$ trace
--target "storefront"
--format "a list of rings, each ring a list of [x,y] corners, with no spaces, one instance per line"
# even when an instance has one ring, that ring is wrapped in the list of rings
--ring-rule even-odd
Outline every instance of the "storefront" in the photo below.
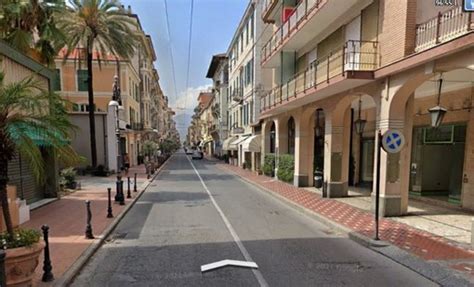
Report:
[[[415,127],[413,134],[413,141],[410,172],[410,193],[414,195],[427,196],[436,199],[446,201],[457,204],[461,204],[461,195],[463,180],[463,172],[467,123],[457,123],[455,124],[446,124],[437,128],[425,127]]]

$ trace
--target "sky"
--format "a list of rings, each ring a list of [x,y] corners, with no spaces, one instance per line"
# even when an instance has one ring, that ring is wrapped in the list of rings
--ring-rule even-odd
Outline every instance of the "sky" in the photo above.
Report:
[[[206,78],[206,73],[213,55],[226,52],[232,38],[242,16],[248,4],[249,0],[194,0],[193,20],[189,76],[188,86],[186,78],[187,71],[191,0],[166,0],[168,15],[170,39],[168,36],[165,0],[121,0],[122,4],[126,6],[131,5],[133,13],[138,15],[145,33],[151,35],[157,56],[156,67],[160,76],[160,83],[165,95],[169,97],[170,105],[176,112],[175,120],[182,140],[184,140],[193,110],[196,105],[199,91],[208,89],[211,85],[211,80]],[[174,86],[172,61],[174,64],[174,71],[176,82],[176,91]]]

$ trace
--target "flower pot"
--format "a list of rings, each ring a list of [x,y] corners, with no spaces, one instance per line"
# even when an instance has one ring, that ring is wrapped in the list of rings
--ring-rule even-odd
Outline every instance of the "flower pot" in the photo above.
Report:
[[[44,242],[40,242],[28,247],[24,247],[9,249],[6,250],[5,264],[6,278],[7,282],[7,286],[32,286],[32,281],[34,274],[34,272],[39,262],[39,257],[45,245]]]

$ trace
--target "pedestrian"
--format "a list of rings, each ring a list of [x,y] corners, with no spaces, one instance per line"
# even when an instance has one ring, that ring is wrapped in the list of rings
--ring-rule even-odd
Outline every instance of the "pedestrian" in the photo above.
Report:
[[[127,175],[128,173],[128,171],[130,167],[130,159],[128,153],[125,153],[124,156],[124,168]]]

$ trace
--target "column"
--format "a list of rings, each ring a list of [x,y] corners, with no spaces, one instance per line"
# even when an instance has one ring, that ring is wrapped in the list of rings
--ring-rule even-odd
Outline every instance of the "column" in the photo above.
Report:
[[[300,114],[294,116],[295,124],[295,152],[294,185],[299,187],[312,186],[313,184],[313,170],[314,136],[313,127],[310,123],[310,120]]]

